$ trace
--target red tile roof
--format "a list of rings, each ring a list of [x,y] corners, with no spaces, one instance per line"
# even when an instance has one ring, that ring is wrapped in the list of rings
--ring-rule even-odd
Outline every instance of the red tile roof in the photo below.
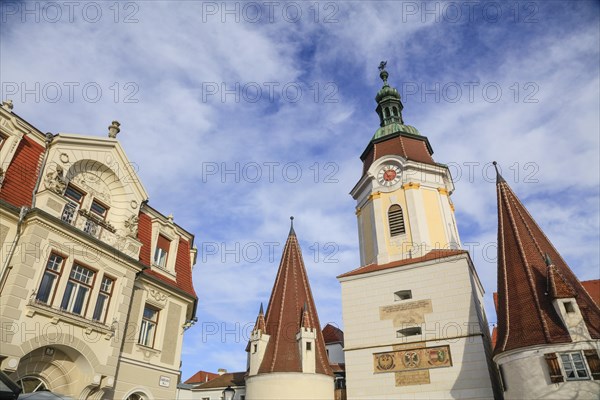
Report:
[[[600,339],[600,309],[526,209],[504,180],[499,176],[497,186],[498,216],[498,305],[497,309],[498,323],[497,343],[494,351],[496,354],[505,351],[535,345],[571,342],[570,335],[553,306],[555,296],[561,297],[574,295],[592,338]],[[545,260],[547,254],[553,266],[547,268]]]
[[[449,249],[433,249],[426,254],[420,257],[405,259],[384,264],[371,264],[361,267],[338,276],[337,278],[340,278],[358,275],[372,272],[384,270],[417,263],[433,260],[442,259],[463,254],[468,254],[467,250]]]
[[[328,323],[322,331],[325,343],[327,344],[341,342],[343,346],[344,336],[343,331],[336,327]]]
[[[140,211],[138,218],[138,239],[142,244],[139,255],[139,261],[148,266],[152,265],[151,264],[151,251],[152,229],[152,225],[150,216]]]
[[[2,187],[0,189],[0,198],[17,207],[26,206],[30,207],[33,193],[39,172],[39,168],[44,150],[43,146],[37,143],[29,137],[23,137],[18,146],[15,154],[9,166],[0,166],[5,168],[6,174]]]
[[[205,383],[209,381],[218,377],[220,376],[218,374],[205,371],[199,371],[194,374],[194,375],[184,382],[186,384],[190,384]]]
[[[549,283],[550,289],[550,294],[554,299],[561,298],[573,298],[577,296],[577,295],[574,289],[566,280],[559,271],[554,265],[550,265],[547,269]]]
[[[246,372],[236,372],[232,373],[225,373],[214,378],[205,383],[199,385],[194,389],[212,389],[225,388],[228,386],[237,387],[241,386],[245,386],[245,376]]]
[[[333,363],[335,364],[330,364],[330,366],[333,372],[344,372],[345,370],[345,363]]]
[[[280,265],[270,298],[266,316],[266,332],[270,337],[265,350],[265,355],[257,373],[286,372],[302,372],[301,358],[295,336],[300,329],[303,322],[311,327],[316,327],[317,334],[315,347],[316,373],[328,375],[332,375],[327,356],[323,336],[320,329],[317,311],[304,265],[300,247],[294,231],[291,230],[285,245]]]
[[[406,159],[420,162],[428,164],[437,165],[432,157],[433,153],[427,145],[427,138],[410,136],[401,134],[385,136],[385,140],[371,142],[361,157],[363,164],[363,174],[366,173],[374,161],[384,156],[391,155],[399,155]]]
[[[167,284],[178,288],[196,298],[196,294],[193,285],[191,264],[190,251],[190,243],[184,239],[180,238],[176,256],[175,267],[176,281],[170,278],[161,273],[150,268],[144,270],[143,273],[156,278]],[[143,244],[140,250],[139,261],[151,268],[151,258],[152,224],[150,216],[140,211],[138,223],[138,239]]]
[[[600,280],[590,280],[586,281],[582,281],[581,283],[586,290],[590,295],[597,305],[600,306]]]

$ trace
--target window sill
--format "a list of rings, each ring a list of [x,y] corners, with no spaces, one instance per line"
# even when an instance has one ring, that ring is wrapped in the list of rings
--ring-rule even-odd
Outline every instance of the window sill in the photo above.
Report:
[[[161,353],[161,351],[157,349],[143,345],[139,343],[136,343],[137,350],[143,354],[144,358],[144,360],[149,361],[151,358],[159,356]]]
[[[28,302],[29,311],[25,314],[29,317],[33,317],[37,313],[52,318],[52,323],[56,324],[61,321],[84,328],[86,333],[90,333],[93,331],[97,331],[105,335],[105,339],[111,339],[114,333],[114,328],[110,326],[64,310],[58,309],[33,299]]]
[[[153,263],[152,264],[152,269],[165,275],[168,277],[169,277],[174,280],[176,280],[176,276],[175,272],[170,270],[165,267],[161,267],[160,265]]]

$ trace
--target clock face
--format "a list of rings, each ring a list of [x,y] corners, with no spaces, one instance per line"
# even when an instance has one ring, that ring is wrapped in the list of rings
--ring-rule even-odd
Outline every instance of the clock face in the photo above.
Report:
[[[400,179],[401,171],[399,167],[395,165],[388,164],[383,166],[379,171],[377,178],[379,182],[382,186],[391,186],[397,183]]]

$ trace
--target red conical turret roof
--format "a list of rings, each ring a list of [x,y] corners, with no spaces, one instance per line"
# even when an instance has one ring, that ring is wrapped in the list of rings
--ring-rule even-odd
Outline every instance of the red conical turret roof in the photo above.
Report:
[[[569,333],[554,307],[553,302],[554,298],[574,297],[580,310],[591,337],[595,339],[600,339],[600,309],[535,221],[502,177],[498,173],[497,186],[498,216],[498,304],[497,311],[498,321],[496,346],[494,350],[496,354],[509,350],[535,345],[572,342]]]
[[[315,351],[316,373],[332,375],[327,356],[324,342],[316,309],[302,257],[301,250],[295,233],[292,226],[283,251],[283,255],[272,291],[266,315],[266,333],[270,336],[262,363],[257,373],[288,372],[302,372],[302,365],[296,335],[304,325],[315,329],[316,335]]]

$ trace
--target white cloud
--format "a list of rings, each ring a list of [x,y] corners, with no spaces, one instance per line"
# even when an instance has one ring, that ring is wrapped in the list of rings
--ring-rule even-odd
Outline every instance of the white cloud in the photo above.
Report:
[[[458,103],[419,94],[404,95],[404,119],[430,138],[437,161],[462,167],[454,196],[462,240],[482,243],[472,255],[486,290],[486,309],[494,321],[491,296],[496,284],[495,263],[484,260],[483,245],[495,241],[496,220],[495,187],[482,176],[484,164],[498,160],[504,175],[581,279],[598,278],[599,121],[597,23],[588,19],[586,7],[539,3],[538,24],[494,23],[480,19],[451,23],[408,15],[402,3],[332,3],[338,8],[321,9],[318,23],[306,2],[301,22],[291,24],[276,13],[275,22],[247,23],[203,14],[203,2],[139,2],[138,24],[113,23],[109,9],[100,23],[21,23],[18,18],[1,25],[1,81],[27,85],[74,82],[80,84],[71,103],[65,92],[57,103],[14,95],[15,111],[43,131],[104,135],[112,118],[123,123],[119,137],[130,159],[135,162],[154,207],[174,216],[177,222],[197,235],[195,244],[243,245],[277,242],[274,262],[264,257],[255,262],[216,255],[200,258],[193,275],[199,298],[199,323],[185,334],[184,378],[198,370],[243,369],[245,365],[244,343],[202,339],[202,322],[229,323],[254,321],[260,301],[267,302],[292,214],[322,321],[342,325],[339,285],[334,277],[359,265],[354,203],[348,193],[360,176],[360,155],[378,126],[373,98],[381,83],[375,66],[387,58],[391,85],[413,82],[419,87],[480,81],[473,102],[468,102],[466,89]],[[222,84],[229,89],[255,83],[264,91],[256,103],[247,101],[250,92],[222,96]],[[104,90],[96,104],[85,100],[79,88],[94,81]],[[497,103],[486,102],[480,88],[487,83],[497,83],[504,91]],[[335,263],[324,263],[322,252],[315,263],[313,245],[322,249],[329,242],[336,244]],[[302,87],[302,98],[296,103],[281,96],[281,88],[289,82]],[[293,162],[302,167],[302,178],[295,183],[281,175],[285,164]],[[262,178],[251,184],[241,172],[250,162],[261,166]],[[267,82],[279,83],[274,100],[266,96]],[[523,102],[531,87],[539,89],[533,96],[539,103]],[[477,162],[471,182],[464,163]],[[207,176],[208,163],[216,163],[218,174]],[[545,24],[553,24],[560,14],[560,29],[545,29]],[[277,163],[272,183],[266,163]],[[235,169],[238,162],[241,174],[223,174],[224,168]],[[209,96],[206,89],[215,83],[220,92]],[[524,180],[534,170],[537,184]],[[322,22],[332,11],[337,22]],[[337,182],[323,182],[330,173]],[[127,94],[138,103],[125,103]],[[115,103],[115,82],[120,90]],[[333,104],[324,100],[333,93]]]

